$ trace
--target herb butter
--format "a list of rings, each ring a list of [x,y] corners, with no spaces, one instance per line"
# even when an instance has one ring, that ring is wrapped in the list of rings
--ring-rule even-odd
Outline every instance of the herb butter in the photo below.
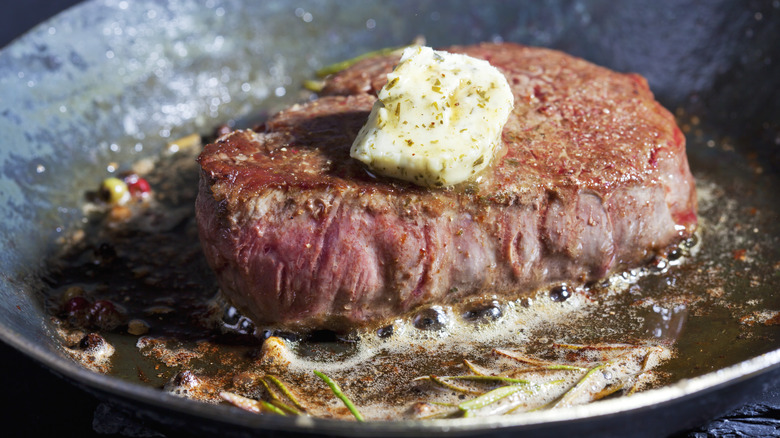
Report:
[[[387,75],[388,82],[381,90],[366,123],[360,131],[351,148],[350,156],[364,163],[375,173],[408,181],[425,187],[441,187],[454,185],[469,179],[486,167],[493,158],[495,149],[500,143],[502,130],[513,107],[514,100],[510,87],[502,73],[485,61],[463,55],[434,50],[429,47],[415,46],[406,49],[394,71]]]

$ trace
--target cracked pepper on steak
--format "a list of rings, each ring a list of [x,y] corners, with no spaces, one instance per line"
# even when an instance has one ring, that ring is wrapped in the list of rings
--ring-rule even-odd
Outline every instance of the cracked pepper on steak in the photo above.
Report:
[[[695,187],[685,152],[685,139],[670,113],[655,101],[644,77],[618,73],[556,51],[504,43],[445,48],[487,60],[505,75],[514,93],[515,106],[502,132],[505,147],[481,175],[481,180],[446,189],[428,189],[370,174],[363,164],[349,157],[350,148],[398,56],[368,58],[329,79],[319,99],[289,108],[268,119],[263,132],[235,131],[206,146],[199,158],[202,172],[196,210],[202,247],[226,297],[257,324],[293,328],[326,328],[340,330],[386,320],[426,305],[455,303],[484,296],[518,298],[559,283],[582,284],[643,264],[692,235],[697,223]]]

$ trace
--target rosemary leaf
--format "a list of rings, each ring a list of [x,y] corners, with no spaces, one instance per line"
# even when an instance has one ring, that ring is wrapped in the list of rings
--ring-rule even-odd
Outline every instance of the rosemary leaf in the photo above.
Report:
[[[351,66],[364,59],[371,57],[391,54],[391,53],[402,50],[409,46],[403,46],[401,47],[390,47],[364,53],[355,57],[328,65],[316,71],[316,75],[319,77],[324,77],[341,71]]]
[[[637,345],[627,344],[604,344],[582,345],[572,344],[558,343],[554,343],[553,346],[557,348],[561,348],[573,350],[594,350],[598,351],[605,350],[623,350],[639,348]]]
[[[264,401],[259,401],[263,409],[268,411],[279,415],[286,416],[285,412],[279,408],[268,402]]]
[[[524,389],[524,387],[520,385],[509,385],[497,388],[482,395],[474,399],[463,402],[458,405],[458,408],[464,412],[466,416],[470,416],[470,412],[483,408],[517,392]]]
[[[300,409],[305,409],[286,386],[286,385],[273,375],[268,375],[264,376],[277,386],[288,399],[292,402],[294,406]]]
[[[517,352],[507,350],[499,349],[494,349],[493,352],[499,355],[525,364],[532,365],[540,367],[548,367],[546,366],[558,365],[553,362],[543,360],[534,358]]]
[[[464,363],[467,368],[475,375],[488,375],[487,373],[481,370],[473,363],[467,359],[464,359]]]
[[[643,359],[641,367],[640,373],[644,373],[653,367],[652,362],[657,361],[659,356],[664,352],[663,348],[659,346],[649,347],[645,349],[646,353]]]
[[[325,85],[325,81],[319,80],[312,80],[308,79],[303,81],[303,87],[308,90],[317,93],[323,90]]]
[[[585,371],[588,369],[581,367],[572,365],[562,364],[530,357],[517,352],[499,349],[493,349],[494,353],[522,363],[535,366],[536,368],[525,369],[517,371],[529,372],[536,371],[559,370],[568,370]]]
[[[623,384],[618,384],[616,385],[612,385],[605,388],[598,392],[593,395],[591,401],[599,400],[625,388]]]
[[[277,395],[271,388],[267,381],[266,382],[265,378],[261,378],[260,381],[265,388],[267,393],[269,394],[272,399],[276,401],[280,401],[279,397]]]
[[[303,413],[297,409],[279,400],[272,400],[270,403],[275,406],[286,412],[296,416],[301,415],[303,415]]]
[[[357,421],[364,421],[363,417],[351,401],[341,390],[337,382],[336,382],[321,372],[316,370],[312,371],[329,386],[331,390],[337,398],[339,398],[353,415]]]
[[[600,372],[607,364],[602,364],[592,368],[571,388],[564,393],[551,407],[558,407],[567,406],[571,405],[571,401],[577,396],[579,391],[586,386],[587,382],[596,372]]]
[[[561,385],[567,382],[565,379],[557,379],[559,380],[554,380],[536,385],[538,387],[544,386],[548,386]],[[552,407],[550,406],[557,400],[552,400],[554,401],[543,404],[532,409],[527,410],[524,412],[532,412],[539,411],[545,409]],[[505,414],[510,414],[514,412],[517,408],[512,409]]]
[[[445,388],[458,392],[474,395],[480,395],[484,393],[480,391],[470,390],[470,389],[457,386],[445,381],[444,379],[449,377],[440,377],[433,375],[427,376],[427,378],[431,381]]]
[[[639,389],[639,385],[640,383],[638,379],[637,379],[626,392],[625,394],[626,396],[630,396],[636,393]]]
[[[558,370],[579,371],[585,371],[588,369],[582,367],[570,365],[558,364],[556,365],[551,365],[544,367],[545,369],[550,370]]]
[[[460,376],[450,376],[440,377],[443,379],[452,379],[473,381],[482,382],[503,382],[513,384],[526,384],[531,383],[527,380],[523,379],[518,379],[507,377],[502,376],[482,375],[462,375]]]

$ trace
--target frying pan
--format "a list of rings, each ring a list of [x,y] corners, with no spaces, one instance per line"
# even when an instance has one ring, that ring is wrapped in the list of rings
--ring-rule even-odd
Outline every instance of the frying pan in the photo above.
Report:
[[[727,357],[719,369],[636,395],[568,409],[501,418],[359,424],[312,419],[300,420],[254,415],[225,406],[206,405],[177,398],[151,388],[85,370],[62,352],[41,304],[47,285],[41,280],[58,237],[81,223],[80,196],[106,171],[106,162],[128,162],[159,153],[168,140],[193,132],[206,132],[226,120],[247,120],[301,99],[299,84],[319,66],[377,48],[406,44],[420,34],[433,46],[499,40],[553,47],[619,71],[634,71],[645,75],[659,100],[687,121],[700,120],[703,134],[687,130],[692,166],[696,177],[714,178],[756,197],[768,224],[779,217],[772,207],[780,161],[780,107],[777,90],[780,83],[780,3],[715,1],[704,4],[676,1],[647,2],[565,1],[501,3],[469,2],[302,2],[180,1],[172,2],[107,0],[84,3],[44,23],[0,52],[0,204],[0,335],[3,341],[85,390],[110,403],[116,409],[168,431],[236,436],[281,435],[469,436],[535,434],[539,435],[660,436],[698,424],[769,388],[780,375],[780,351],[772,341],[742,357]],[[772,280],[778,269],[759,269],[755,292],[778,310]],[[780,237],[776,227],[766,225],[761,239],[772,247]],[[771,248],[761,253],[769,267],[780,260]]]

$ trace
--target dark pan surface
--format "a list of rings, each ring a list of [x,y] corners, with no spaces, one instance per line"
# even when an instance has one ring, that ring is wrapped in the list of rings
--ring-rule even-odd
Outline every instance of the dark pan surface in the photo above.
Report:
[[[186,3],[96,2],[78,6],[35,30],[0,53],[0,125],[5,133],[0,152],[3,165],[0,181],[2,301],[0,331],[6,342],[86,388],[176,430],[197,416],[199,428],[219,427],[236,432],[286,430],[304,433],[398,435],[479,434],[490,428],[499,435],[525,431],[554,434],[573,429],[583,433],[610,430],[617,437],[638,426],[652,435],[694,425],[691,421],[716,415],[778,376],[777,329],[757,324],[751,342],[732,343],[744,327],[727,323],[717,329],[689,317],[682,343],[707,346],[697,363],[707,363],[712,369],[696,370],[682,362],[675,365],[696,378],[625,400],[606,402],[558,413],[497,420],[369,425],[358,430],[337,422],[293,423],[180,400],[148,388],[84,371],[59,351],[40,305],[42,263],[60,233],[79,222],[80,187],[91,186],[107,162],[132,160],[157,153],[167,139],[213,127],[223,120],[256,114],[298,100],[297,85],[316,66],[375,48],[403,44],[422,33],[434,45],[501,39],[558,48],[621,71],[637,71],[646,76],[661,102],[677,112],[687,133],[693,170],[707,193],[724,191],[709,204],[711,218],[727,217],[707,243],[723,253],[711,261],[729,272],[727,288],[743,303],[760,296],[766,309],[778,310],[777,223],[778,121],[778,6],[770,3],[690,5],[672,2],[649,5],[604,2],[494,5],[498,10],[463,2],[444,10],[435,3],[365,4],[358,8],[316,3],[309,4],[217,2],[207,8]],[[744,262],[732,252],[744,249],[751,258]],[[723,321],[733,320],[733,314],[723,314]],[[248,82],[250,92],[240,90]]]

